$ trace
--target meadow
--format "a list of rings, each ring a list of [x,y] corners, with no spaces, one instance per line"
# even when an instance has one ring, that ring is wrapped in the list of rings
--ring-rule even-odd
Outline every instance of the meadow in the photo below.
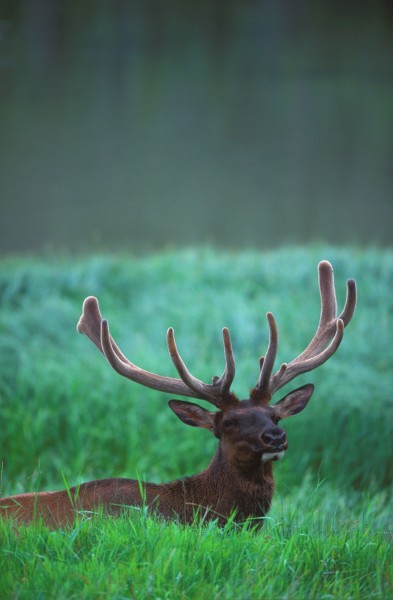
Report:
[[[17,528],[11,523],[0,522],[0,598],[214,598],[323,599],[391,598],[393,594],[392,508],[393,440],[392,366],[393,362],[393,254],[392,250],[324,247],[285,248],[269,252],[246,251],[234,253],[208,249],[193,249],[138,256],[129,254],[107,255],[18,257],[3,259],[0,264],[0,431],[1,495],[46,489],[50,491],[101,477],[132,477],[159,482],[195,473],[207,465],[214,451],[215,439],[206,431],[184,426],[167,407],[168,397],[121,378],[106,363],[95,347],[75,330],[85,296],[96,295],[112,333],[124,353],[140,367],[162,374],[176,376],[164,342],[167,328],[173,325],[181,354],[193,374],[206,381],[223,370],[221,327],[230,327],[237,368],[233,391],[244,398],[258,378],[258,359],[266,347],[268,335],[265,313],[269,309],[276,315],[279,331],[278,364],[296,356],[307,344],[315,330],[320,314],[316,263],[325,258],[333,263],[340,310],[345,300],[345,280],[353,276],[358,283],[359,305],[338,352],[320,369],[300,377],[292,387],[311,382],[317,387],[306,410],[285,422],[290,448],[284,459],[275,465],[276,491],[272,508],[261,531],[248,522],[241,527],[230,523],[223,531],[213,523],[185,527],[149,517],[144,510],[132,508],[120,519],[85,515],[71,529],[51,531],[39,524]]]

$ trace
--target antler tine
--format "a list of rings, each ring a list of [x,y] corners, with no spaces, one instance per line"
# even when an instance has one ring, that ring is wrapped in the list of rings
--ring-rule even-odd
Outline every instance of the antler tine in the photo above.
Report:
[[[353,279],[347,280],[347,295],[345,304],[342,313],[337,318],[337,304],[334,283],[333,269],[329,261],[321,261],[318,266],[321,303],[321,311],[320,318],[316,333],[304,351],[288,364],[284,363],[277,372],[272,375],[272,369],[271,360],[268,356],[270,352],[270,342],[267,354],[263,362],[259,378],[255,390],[257,399],[261,401],[268,401],[275,392],[297,376],[314,369],[326,362],[338,348],[342,340],[345,326],[351,321],[356,305],[356,284]],[[274,338],[274,332],[269,320],[269,325],[271,333],[271,338]],[[276,322],[272,319],[274,326]]]
[[[320,262],[318,266],[318,275],[320,292],[321,302],[321,311],[319,329],[323,327],[337,317],[337,305],[333,273],[333,269],[330,263],[326,260]]]
[[[223,331],[224,348],[226,359],[226,365],[223,374],[220,378],[213,378],[213,384],[206,384],[192,375],[187,368],[178,351],[175,339],[173,328],[169,328],[167,334],[167,340],[168,350],[172,360],[183,382],[191,389],[198,394],[198,398],[206,400],[219,407],[228,399],[230,386],[233,380],[235,372],[235,365],[229,332],[225,327]]]
[[[177,351],[172,329],[173,342],[172,346],[183,366],[178,362],[177,366],[181,379],[163,376],[142,369],[127,359],[110,335],[108,322],[102,318],[99,308],[98,300],[91,296],[84,301],[82,314],[76,329],[88,337],[105,357],[114,370],[123,376],[135,382],[156,390],[178,395],[207,400],[218,407],[229,395],[229,389],[234,377],[235,369],[233,354],[229,336],[229,332],[223,334],[226,359],[226,366],[222,377],[213,385],[205,384],[189,374]],[[168,330],[168,341],[170,335]],[[170,351],[173,360],[173,353]]]
[[[94,296],[89,296],[83,301],[82,314],[77,325],[77,331],[86,335],[96,346],[102,353],[103,351],[101,345],[101,325],[102,317],[99,308],[98,300]]]
[[[205,384],[190,373],[181,358],[176,345],[174,334],[174,330],[172,327],[167,330],[167,344],[169,353],[174,364],[182,380],[188,387],[196,392],[199,398],[206,399],[206,395]]]
[[[304,351],[287,365],[283,365],[279,371],[272,376],[270,387],[271,394],[299,375],[314,369],[326,362],[338,348],[343,338],[345,326],[351,321],[356,305],[356,284],[353,279],[347,280],[347,293],[345,305],[339,317],[337,319],[337,306],[332,265],[327,261],[321,261],[318,266],[321,304],[321,313],[317,331],[309,344]]]
[[[335,334],[339,318],[344,322],[344,327],[348,324],[352,317],[356,306],[356,284],[353,279],[347,280],[347,292],[346,301],[342,312],[338,318],[336,317],[337,313],[337,306],[333,270],[331,264],[327,261],[321,261],[318,266],[319,276],[319,283],[321,303],[321,313],[317,331],[309,344],[306,348],[295,360],[300,362],[314,356],[324,350],[326,346]]]
[[[278,372],[273,375],[271,379],[270,391],[271,395],[286,384],[299,375],[312,370],[318,367],[328,360],[335,352],[338,348],[343,338],[345,325],[340,318],[337,322],[335,335],[327,348],[318,354],[307,359],[300,360],[295,359],[288,364],[284,363]]]
[[[77,330],[85,335],[95,344],[98,349],[105,357],[114,370],[123,376],[129,379],[145,386],[156,390],[194,398],[199,397],[180,380],[155,374],[138,367],[126,358],[110,335],[109,326],[106,320],[103,320],[99,309],[98,300],[92,296],[85,299],[83,306],[83,312],[77,326]]]
[[[231,341],[230,334],[228,328],[224,327],[222,330],[224,348],[225,358],[226,362],[224,371],[221,377],[215,383],[220,386],[220,397],[224,398],[228,396],[230,392],[230,388],[234,378],[235,374],[235,363],[233,351]]]
[[[275,319],[272,313],[268,311],[267,316],[269,327],[269,341],[266,355],[260,359],[261,366],[260,373],[256,386],[259,393],[263,398],[269,397],[270,380],[276,357],[278,345],[278,332]]]
[[[347,292],[346,301],[342,312],[338,317],[343,321],[345,327],[349,323],[354,313],[356,306],[356,296],[357,298],[356,284],[355,280],[351,278],[351,279],[347,280]]]
[[[103,320],[99,307],[99,304],[97,298],[90,296],[85,299],[82,310],[82,314],[77,325],[77,331],[86,335],[96,346],[101,353],[105,356],[101,341],[101,324]],[[130,362],[123,354],[112,338],[110,338],[112,348],[118,357],[125,362]]]

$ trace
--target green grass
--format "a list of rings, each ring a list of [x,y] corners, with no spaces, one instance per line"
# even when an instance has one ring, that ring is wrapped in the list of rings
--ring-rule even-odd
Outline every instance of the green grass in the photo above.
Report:
[[[235,528],[222,531],[213,525],[185,528],[147,518],[136,509],[118,521],[102,517],[82,522],[70,531],[49,531],[37,525],[15,531],[11,525],[0,524],[0,597],[31,598],[288,598],[391,598],[393,581],[391,548],[393,404],[392,400],[393,256],[392,250],[316,247],[282,249],[270,253],[191,250],[138,257],[128,255],[113,256],[9,258],[0,262],[0,447],[2,467],[1,489],[2,495],[40,489],[60,489],[83,481],[110,476],[140,477],[158,482],[194,473],[207,466],[216,444],[208,432],[184,426],[167,407],[168,396],[141,387],[116,375],[86,337],[77,334],[75,328],[85,295],[96,295],[114,336],[127,356],[145,369],[176,376],[166,350],[165,331],[174,325],[180,351],[193,373],[206,381],[224,368],[220,329],[225,324],[231,331],[237,364],[234,392],[245,398],[258,377],[258,357],[264,352],[267,340],[266,310],[272,310],[277,318],[280,340],[278,362],[290,360],[304,348],[314,331],[320,315],[316,263],[325,257],[334,264],[339,305],[344,303],[345,279],[355,276],[359,290],[359,305],[338,352],[320,369],[299,378],[295,385],[313,382],[317,388],[306,410],[286,422],[290,448],[284,460],[275,465],[277,488],[272,510],[262,532]]]
[[[328,598],[347,599],[392,598],[393,562],[392,532],[378,502],[364,502],[364,511],[355,518],[344,502],[336,506],[338,495],[327,494],[322,488],[311,494],[306,486],[300,497],[277,503],[262,532],[245,527],[231,527],[221,530],[213,524],[185,527],[148,518],[142,512],[133,510],[121,519],[98,517],[91,521],[82,521],[70,531],[50,531],[37,525],[19,528],[18,532],[9,526],[0,525],[4,545],[1,555],[0,597],[5,598],[168,598],[207,599],[231,598],[257,599],[263,598],[316,599]]]

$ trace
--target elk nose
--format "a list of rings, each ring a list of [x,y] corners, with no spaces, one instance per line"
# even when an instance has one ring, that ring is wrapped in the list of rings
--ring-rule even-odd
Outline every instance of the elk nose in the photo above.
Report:
[[[282,448],[286,442],[286,433],[282,430],[274,430],[272,431],[268,431],[263,433],[261,437],[264,443],[269,446],[278,449]]]

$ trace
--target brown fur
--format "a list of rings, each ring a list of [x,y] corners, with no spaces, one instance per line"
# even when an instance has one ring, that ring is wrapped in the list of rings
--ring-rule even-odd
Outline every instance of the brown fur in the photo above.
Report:
[[[139,485],[138,481],[130,479],[107,479],[94,481],[77,486],[65,491],[22,494],[0,500],[0,510],[3,517],[14,517],[18,523],[28,523],[35,519],[42,519],[49,526],[55,527],[71,524],[77,515],[90,516],[102,508],[107,513],[116,515],[129,506],[140,506],[144,503],[157,514],[165,518],[174,518],[183,523],[192,523],[197,515],[206,520],[216,519],[221,524],[225,524],[230,514],[236,510],[235,521],[243,521],[249,517],[262,517],[269,511],[274,488],[274,483],[271,462],[263,465],[256,471],[240,475],[230,469],[222,469],[219,449],[212,462],[206,470],[194,476],[165,484],[148,483]]]

